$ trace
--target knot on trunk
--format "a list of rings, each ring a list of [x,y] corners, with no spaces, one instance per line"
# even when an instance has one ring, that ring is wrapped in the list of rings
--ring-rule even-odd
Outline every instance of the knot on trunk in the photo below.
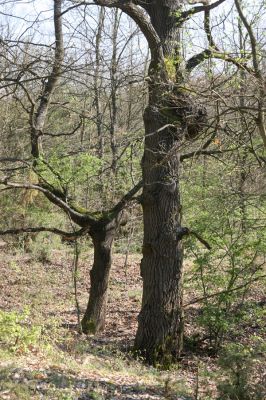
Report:
[[[188,236],[190,233],[190,232],[189,228],[185,227],[178,227],[176,233],[176,240],[180,240],[183,239],[184,236]]]
[[[172,90],[173,91],[167,91],[162,94],[162,103],[160,109],[160,114],[165,118],[167,122],[177,126],[177,128],[181,127],[182,132],[186,139],[194,139],[200,135],[206,125],[207,121],[207,112],[206,107],[201,104],[191,96],[187,94],[177,90],[176,91]],[[177,133],[181,131],[177,129]]]
[[[179,241],[183,239],[185,237],[189,235],[192,235],[199,241],[209,250],[211,250],[211,247],[209,243],[204,239],[196,232],[186,227],[178,227],[176,233],[176,240]]]

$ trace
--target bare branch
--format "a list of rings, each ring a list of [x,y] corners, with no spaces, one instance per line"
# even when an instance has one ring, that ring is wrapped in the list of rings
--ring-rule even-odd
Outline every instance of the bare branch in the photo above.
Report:
[[[231,289],[226,289],[219,292],[204,296],[196,299],[184,305],[183,307],[187,307],[191,305],[196,304],[200,302],[206,301],[208,299],[212,298],[217,297],[223,294],[228,294],[245,288],[253,283],[254,283],[266,277],[266,275],[261,275],[249,280],[243,284]]]
[[[229,152],[232,152],[238,149],[236,148],[232,148],[234,149],[218,150],[207,150],[199,149],[193,152],[187,153],[180,156],[180,160],[181,162],[188,159],[202,155],[210,156],[222,154]]]
[[[127,204],[131,201],[137,192],[141,189],[143,185],[143,181],[141,180],[126,194],[123,197],[111,210],[110,213],[113,214],[117,214],[125,208]]]
[[[227,0],[219,0],[209,5],[207,5],[197,6],[183,12],[178,16],[177,21],[178,26],[180,26],[193,15],[200,12],[209,11],[217,7]]]
[[[239,0],[235,0],[235,4],[240,18],[248,33],[250,41],[252,56],[253,67],[255,72],[255,75],[258,81],[259,87],[258,111],[257,121],[257,125],[265,148],[266,148],[266,134],[265,121],[265,117],[263,109],[265,93],[265,84],[262,73],[259,67],[259,60],[257,48],[257,43],[256,38],[251,25],[248,21],[244,14]]]
[[[191,235],[195,236],[208,250],[211,250],[211,247],[209,243],[204,239],[196,232],[186,227],[180,227],[177,232],[176,235],[176,239],[178,240],[182,240],[184,236],[185,237]]]
[[[71,136],[75,134],[82,125],[82,120],[81,118],[78,124],[71,132],[67,132],[65,133],[63,132],[59,133],[55,133],[43,132],[42,135],[55,137],[66,136]]]
[[[31,119],[31,138],[32,154],[34,158],[38,158],[40,154],[39,143],[39,137],[42,132],[51,98],[62,71],[62,65],[64,57],[64,49],[63,38],[62,23],[61,6],[62,0],[54,0],[54,19],[55,41],[55,47],[53,67],[51,73],[48,78],[44,88],[44,91],[40,99],[36,112],[33,107]]]
[[[25,228],[15,228],[4,230],[0,230],[0,236],[9,235],[18,235],[22,233],[33,233],[46,232],[50,232],[54,234],[59,235],[69,240],[73,240],[86,234],[89,232],[89,228],[83,228],[77,231],[73,232],[67,232],[56,228],[46,227],[29,227]]]
[[[233,64],[237,67],[246,71],[250,73],[255,73],[252,69],[248,67],[246,63],[243,63],[230,56],[230,55],[220,51],[216,47],[214,50],[210,49],[206,49],[199,53],[191,57],[187,62],[185,67],[187,72],[191,72],[191,71],[205,60],[211,58],[219,59]]]
[[[18,189],[35,190],[39,191],[45,195],[51,202],[59,207],[67,213],[72,219],[75,222],[81,226],[86,226],[90,224],[94,224],[95,220],[89,216],[86,212],[82,213],[78,212],[75,208],[67,203],[67,199],[63,201],[63,193],[59,192],[56,194],[50,190],[39,185],[35,184],[19,183],[13,182],[9,182],[7,177],[0,180],[0,185],[4,185],[11,188]]]
[[[94,3],[88,2],[80,2],[79,5],[91,5],[93,4],[110,8],[119,8],[133,19],[139,27],[144,35],[148,43],[151,52],[151,56],[152,60],[157,64],[163,64],[164,60],[161,42],[159,37],[157,33],[149,19],[142,8],[139,7],[130,0],[94,0]]]

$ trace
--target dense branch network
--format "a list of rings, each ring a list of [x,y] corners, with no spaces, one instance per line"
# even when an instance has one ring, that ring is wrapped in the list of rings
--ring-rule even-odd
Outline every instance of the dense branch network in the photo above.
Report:
[[[54,55],[50,73],[49,73],[41,95],[36,101],[20,81],[20,76],[15,80],[15,84],[21,85],[29,101],[30,105],[29,119],[31,152],[34,161],[27,160],[23,160],[11,157],[1,159],[0,162],[22,162],[25,167],[32,169],[35,173],[38,180],[38,183],[13,182],[9,175],[1,179],[0,183],[4,188],[11,189],[22,189],[41,192],[49,201],[64,211],[71,220],[80,226],[87,229],[81,231],[90,233],[96,227],[102,226],[119,219],[119,215],[123,209],[127,207],[141,187],[141,181],[137,184],[127,193],[109,210],[97,214],[97,218],[86,209],[82,209],[74,203],[63,189],[56,188],[51,182],[47,182],[42,175],[40,166],[44,164],[57,177],[60,182],[63,182],[60,174],[54,171],[47,161],[42,157],[42,147],[40,141],[43,135],[54,137],[74,135],[82,124],[81,120],[71,132],[61,132],[56,134],[47,132],[44,129],[47,120],[47,116],[53,95],[63,73],[64,51],[63,28],[63,16],[67,10],[62,11],[62,0],[54,0],[54,22],[55,44],[53,48]],[[146,31],[149,38],[156,41],[156,35],[148,21],[143,21],[143,29]],[[140,10],[134,5],[129,7],[136,19],[141,19],[142,15]],[[11,172],[10,168],[5,168],[2,170]],[[22,72],[25,73],[25,67]],[[56,233],[56,229],[52,231]]]

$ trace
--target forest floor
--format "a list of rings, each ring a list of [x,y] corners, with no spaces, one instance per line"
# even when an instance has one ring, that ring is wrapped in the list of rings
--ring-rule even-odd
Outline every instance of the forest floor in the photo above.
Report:
[[[73,285],[73,257],[70,251],[53,251],[51,261],[39,262],[31,254],[11,253],[2,253],[0,260],[1,279],[0,284],[1,335],[0,368],[0,399],[17,399],[21,400],[36,399],[78,400],[125,399],[171,399],[176,400],[199,399],[214,399],[216,395],[215,379],[219,373],[216,358],[210,356],[202,349],[197,354],[187,351],[180,362],[167,371],[147,366],[140,360],[133,357],[130,352],[137,326],[137,317],[141,303],[141,279],[139,275],[140,255],[130,255],[125,266],[125,255],[114,255],[111,277],[106,329],[101,335],[87,337],[78,333],[77,315]],[[85,309],[89,287],[89,271],[92,261],[92,253],[81,255],[79,266],[77,293],[81,311]],[[194,330],[193,322],[200,309],[196,304],[187,309],[186,333]],[[186,294],[185,302],[195,296],[195,292]],[[262,296],[262,292],[258,292],[258,299]]]

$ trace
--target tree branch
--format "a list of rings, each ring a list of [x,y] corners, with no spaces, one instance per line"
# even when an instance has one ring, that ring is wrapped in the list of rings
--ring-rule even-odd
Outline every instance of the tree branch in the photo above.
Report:
[[[262,73],[259,67],[259,61],[257,49],[257,43],[256,38],[251,25],[248,21],[244,14],[240,4],[239,0],[235,0],[235,4],[240,18],[248,33],[250,41],[252,57],[253,66],[256,78],[258,82],[259,90],[258,111],[257,124],[265,149],[266,149],[266,139],[265,118],[263,108],[264,99],[265,95],[265,85]]]
[[[131,201],[135,194],[141,189],[143,185],[143,181],[141,180],[127,193],[123,196],[121,200],[108,212],[116,215],[126,207],[127,203]]]
[[[229,55],[225,53],[217,51],[217,47],[216,49],[206,49],[199,53],[191,57],[187,62],[185,67],[187,72],[190,72],[201,63],[205,60],[208,59],[213,58],[222,60],[233,64],[237,67],[246,71],[250,73],[254,73],[254,71],[245,64],[247,63],[242,63],[237,60]]]
[[[74,209],[76,208],[70,206],[63,198],[63,193],[60,197],[48,189],[36,184],[18,183],[12,182],[8,182],[8,178],[0,180],[0,184],[4,185],[11,188],[17,189],[36,190],[42,192],[51,202],[59,207],[67,213],[71,218],[74,222],[83,227],[96,222],[93,218],[89,217],[87,213],[81,213]]]
[[[201,63],[206,59],[213,58],[220,59],[233,64],[239,68],[243,69],[251,73],[254,72],[245,64],[247,63],[242,63],[237,60],[229,55],[228,55],[219,49],[214,40],[211,33],[210,20],[210,12],[211,8],[206,7],[204,11],[204,28],[207,38],[209,44],[209,48],[204,50],[201,52],[193,56],[187,61],[186,66],[186,70],[189,72]]]
[[[201,149],[188,153],[184,154],[180,156],[180,161],[183,162],[184,160],[192,158],[197,156],[204,155],[210,156],[214,155],[221,154],[237,150],[237,148],[232,148],[234,149],[218,150],[205,150]]]
[[[226,289],[219,292],[204,296],[194,300],[184,305],[183,307],[187,307],[194,304],[204,301],[211,298],[217,297],[223,294],[231,293],[235,291],[240,290],[257,281],[261,279],[266,277],[266,275],[261,275],[257,277],[248,281],[243,284],[231,289]]]
[[[80,119],[80,120],[76,127],[70,132],[63,133],[65,132],[57,133],[43,132],[42,135],[47,136],[55,137],[66,136],[71,136],[75,134],[79,129],[82,125],[82,119]]]
[[[157,64],[163,64],[164,60],[161,42],[159,37],[156,31],[150,21],[147,17],[143,9],[135,4],[130,0],[94,0],[94,3],[88,2],[80,2],[80,5],[91,5],[93,4],[110,8],[119,8],[133,19],[139,27],[144,35],[148,43],[151,52],[151,56],[152,60]]]
[[[221,4],[227,0],[220,0],[208,5],[197,6],[183,12],[178,16],[177,21],[178,26],[180,26],[193,15],[200,12],[209,11],[217,7]]]
[[[73,240],[86,234],[89,232],[89,228],[87,227],[74,232],[68,232],[60,230],[61,229],[46,227],[29,227],[25,228],[17,228],[4,230],[0,230],[0,236],[9,235],[15,235],[23,233],[31,233],[48,232],[55,233],[53,234],[59,235],[69,240]]]
[[[61,13],[62,0],[54,0],[54,21],[55,41],[55,45],[54,58],[52,70],[49,76],[45,85],[43,93],[40,98],[38,106],[36,112],[34,106],[31,115],[30,123],[31,127],[31,137],[32,155],[35,159],[39,157],[40,153],[39,144],[39,137],[42,133],[50,101],[53,93],[62,71],[62,65],[64,57],[63,30],[62,32],[62,11]]]
[[[178,240],[182,240],[184,236],[192,235],[196,237],[208,250],[211,250],[211,247],[209,243],[204,239],[196,232],[186,227],[180,227],[177,232],[176,235],[176,239]]]

